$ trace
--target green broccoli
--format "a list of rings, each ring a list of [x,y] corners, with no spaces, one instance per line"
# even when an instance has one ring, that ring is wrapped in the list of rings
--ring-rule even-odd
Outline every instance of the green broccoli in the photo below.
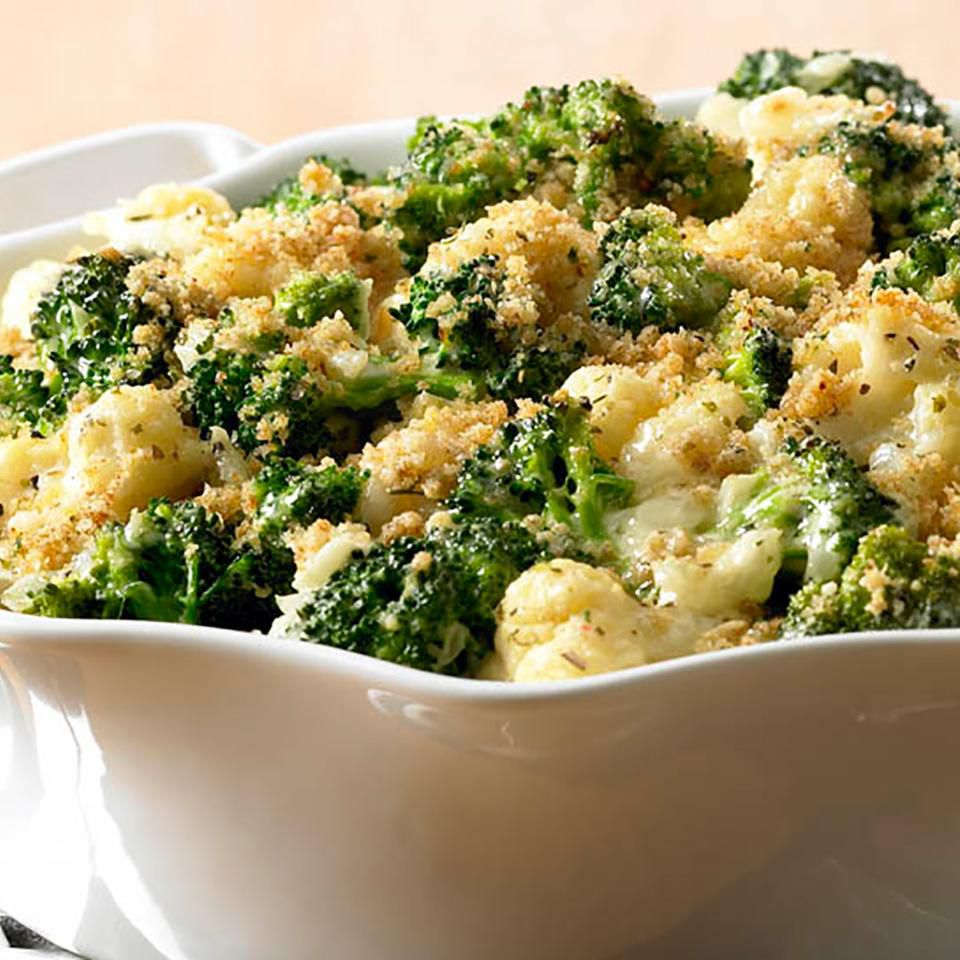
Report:
[[[283,533],[293,525],[307,527],[320,517],[338,523],[348,518],[355,510],[363,489],[364,475],[355,467],[314,466],[289,458],[273,458],[264,465],[253,482],[253,491],[257,504],[255,523],[257,534],[261,539],[266,535],[282,538]]]
[[[501,428],[490,443],[481,447],[461,468],[456,485],[445,505],[461,518],[490,517],[505,523],[540,514],[551,524],[563,524],[579,541],[601,541],[607,538],[606,515],[609,511],[627,505],[633,493],[633,482],[617,474],[596,454],[586,409],[577,403],[547,407],[531,417],[510,421]]]
[[[283,536],[293,526],[307,526],[320,517],[338,523],[353,513],[362,491],[363,477],[355,468],[314,467],[291,460],[278,459],[267,462],[252,484],[256,507],[251,517],[224,517],[194,501],[153,500],[145,510],[135,510],[126,523],[109,522],[98,531],[90,548],[81,554],[68,570],[28,585],[15,605],[23,611],[47,616],[170,621],[243,629],[266,630],[277,614],[275,596],[291,593],[295,566],[294,557]]]
[[[873,61],[852,57],[848,69],[838,76],[821,92],[842,94],[855,99],[866,100],[877,90],[896,104],[894,119],[906,123],[949,128],[948,116],[936,103],[932,95],[915,80],[906,77],[898,65],[881,61]]]
[[[213,426],[221,426],[244,453],[268,451],[297,457],[318,452],[328,446],[332,437],[324,419],[330,411],[322,386],[318,385],[301,359],[281,354],[240,353],[219,349],[200,357],[187,373],[188,385],[186,397],[191,417],[205,437]]]
[[[361,279],[351,272],[346,271],[330,275],[318,273],[303,273],[296,276],[276,292],[274,299],[274,307],[291,327],[310,327],[339,311],[358,334],[365,339],[369,334],[370,317],[368,305],[371,283]]]
[[[648,168],[647,176],[652,178],[655,186],[645,199],[641,193],[630,205],[639,206],[646,198],[671,208],[679,217],[695,216],[707,222],[727,216],[740,208],[750,192],[752,181],[752,164],[733,142],[718,138],[700,125],[683,118],[678,118],[664,124],[656,155]]]
[[[873,289],[896,288],[915,291],[927,300],[933,302],[949,302],[960,313],[960,234],[954,230],[921,236],[913,240],[904,252],[896,254],[888,261],[880,264],[872,279]]]
[[[401,246],[408,258],[408,267],[415,268],[420,265],[430,243],[443,237],[465,223],[481,217],[488,205],[519,195],[525,184],[523,161],[509,142],[492,137],[485,121],[450,120],[441,122],[434,117],[423,117],[418,122],[416,130],[408,145],[408,155],[405,164],[388,172],[389,181],[402,193],[403,201],[392,213],[391,220],[402,232]]]
[[[783,571],[786,575],[817,581],[835,578],[852,558],[861,537],[870,530],[893,521],[896,504],[876,489],[858,466],[837,443],[815,436],[800,439],[788,438],[783,445],[784,458],[774,469],[759,471],[744,500],[734,506],[721,521],[717,532],[724,536],[735,536],[748,530],[774,528],[784,531]]]
[[[760,417],[770,408],[778,406],[785,392],[792,373],[792,347],[789,341],[768,326],[756,325],[744,333],[736,342],[726,345],[723,378],[738,386],[747,404],[754,416]]]
[[[54,289],[41,298],[30,322],[39,358],[47,373],[42,385],[34,377],[34,382],[47,396],[37,413],[36,422],[45,433],[62,421],[70,399],[82,389],[96,395],[117,384],[141,384],[153,382],[166,386],[179,376],[179,366],[172,349],[178,326],[151,309],[132,293],[127,284],[128,273],[138,260],[109,249],[82,257],[67,266]]]
[[[807,61],[782,48],[758,50],[744,55],[732,76],[721,82],[717,89],[740,99],[753,99],[783,87],[799,85],[797,76]]]
[[[744,56],[733,75],[719,85],[717,89],[742,99],[751,99],[786,86],[798,86],[810,94],[841,94],[854,99],[873,102],[878,98],[891,99],[896,105],[895,120],[929,126],[947,125],[947,117],[931,96],[917,81],[907,78],[899,66],[884,61],[864,59],[853,54],[849,50],[815,51],[809,59],[801,58],[782,48],[768,50],[762,49]]]
[[[156,499],[144,511],[134,511],[127,523],[108,523],[97,533],[93,545],[65,575],[48,579],[20,603],[22,611],[46,616],[167,621],[246,629],[265,629],[276,614],[273,596],[278,585],[289,587],[293,572],[292,556],[277,556],[278,550],[263,552],[235,543],[235,529],[220,516],[191,501],[176,503]]]
[[[265,208],[274,215],[284,212],[294,215],[303,215],[312,207],[332,199],[337,200],[341,199],[339,195],[327,194],[315,194],[305,191],[297,173],[282,179],[269,191],[255,202],[252,206]],[[313,160],[329,168],[340,180],[344,187],[361,185],[365,183],[365,177],[346,160],[336,161],[324,155],[306,158],[304,163]]]
[[[333,438],[328,419],[339,411],[370,411],[388,402],[424,390],[449,399],[477,392],[474,378],[454,370],[435,370],[416,365],[416,358],[383,356],[368,348],[367,364],[351,376],[333,376],[314,368],[290,349],[300,330],[290,327],[248,339],[241,349],[216,347],[214,335],[199,348],[198,357],[185,373],[184,402],[190,418],[206,437],[214,426],[222,427],[243,452],[298,457],[315,454],[329,447]],[[218,323],[225,329],[236,322],[230,307],[221,312]]]
[[[650,323],[668,331],[682,326],[701,327],[713,320],[729,299],[731,284],[727,279],[706,269],[702,256],[684,248],[681,234],[673,214],[662,207],[650,206],[639,210],[627,210],[607,229],[600,243],[601,266],[592,288],[589,302],[592,317],[622,329],[636,331]]]
[[[333,437],[328,419],[338,411],[366,411],[422,390],[451,399],[473,392],[473,379],[450,371],[408,370],[387,359],[373,358],[359,375],[346,380],[327,379],[311,371],[303,359],[283,353],[234,353],[224,349],[202,356],[188,372],[187,402],[193,419],[205,437],[213,426],[221,426],[244,453],[275,453],[296,457],[315,454],[329,447]]]
[[[750,164],[737,149],[686,120],[667,121],[659,117],[651,101],[620,80],[589,80],[571,86],[530,88],[519,103],[509,104],[489,119],[439,121],[431,116],[420,121],[406,161],[387,175],[404,199],[390,216],[403,233],[403,248],[413,269],[422,262],[428,244],[481,215],[489,204],[530,195],[543,183],[565,184],[565,199],[560,202],[579,215],[585,225],[615,217],[625,205],[639,205],[649,200],[663,202],[682,215],[694,214],[708,220],[728,214],[741,205],[750,189]]]
[[[495,610],[510,582],[545,555],[535,536],[519,524],[482,516],[467,522],[435,527],[422,538],[402,537],[387,545],[376,544],[365,554],[361,553],[336,572],[300,607],[287,629],[288,635],[310,642],[322,643],[416,668],[454,675],[471,675],[491,648],[496,626]]]
[[[913,236],[948,229],[960,216],[960,179],[955,171],[960,167],[960,154],[955,143],[950,143],[944,153],[949,155],[949,160],[939,172],[919,190],[910,210],[909,234]]]
[[[811,436],[801,440],[787,438],[784,449],[797,465],[804,487],[801,498],[807,512],[798,530],[807,550],[807,578],[820,579],[830,576],[830,569],[849,561],[863,532],[894,519],[895,502],[877,490],[838,443]]]
[[[626,83],[612,80],[588,81],[558,88],[534,87],[528,90],[519,104],[509,104],[491,120],[491,128],[497,136],[517,145],[534,171],[546,173],[563,171],[564,182],[572,182],[574,196],[582,211],[585,225],[603,216],[603,209],[621,184],[635,192],[648,186],[643,180],[644,168],[656,152],[663,127],[650,100],[639,95]]]
[[[960,559],[940,548],[915,540],[900,527],[885,525],[868,532],[860,542],[855,555],[839,579],[807,584],[791,598],[780,634],[787,639],[827,634],[875,630],[948,628],[960,625]]]
[[[496,398],[540,397],[553,392],[582,361],[586,348],[582,342],[571,339],[551,328],[529,328],[502,322],[498,315],[499,305],[506,295],[506,277],[497,256],[483,255],[462,264],[452,273],[436,271],[422,272],[413,278],[408,300],[393,309],[393,314],[418,341],[424,367],[436,371],[461,371],[465,377],[473,379],[477,388]]]
[[[951,141],[920,143],[908,131],[889,121],[873,125],[842,120],[835,129],[821,139],[818,148],[821,153],[837,156],[848,178],[865,191],[870,201],[874,224],[874,239],[881,254],[906,245],[910,238],[947,227],[960,216],[960,183],[954,171],[960,158],[957,146]]]
[[[526,160],[527,177],[572,183],[574,198],[580,208],[585,225],[615,217],[625,205],[639,206],[650,200],[665,203],[682,215],[693,214],[708,220],[729,214],[741,205],[750,189],[750,165],[739,153],[698,126],[682,119],[667,121],[659,116],[652,102],[621,80],[601,79],[555,88],[535,87],[528,90],[520,104],[509,104],[489,122],[493,134],[516,145]]]
[[[58,425],[65,413],[65,401],[56,379],[49,383],[43,371],[34,369],[22,369],[14,366],[12,357],[0,354],[0,436],[15,434],[25,427],[37,435],[47,435]]]

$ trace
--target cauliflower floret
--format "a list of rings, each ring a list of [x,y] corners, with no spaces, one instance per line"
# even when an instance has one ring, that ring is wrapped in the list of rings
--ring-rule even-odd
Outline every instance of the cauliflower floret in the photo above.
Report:
[[[688,223],[687,232],[693,245],[709,257],[750,258],[776,262],[800,272],[812,268],[834,271],[842,283],[853,281],[872,244],[873,223],[868,195],[844,174],[836,158],[823,155],[809,157],[798,157],[771,168],[737,213],[703,227]]]
[[[481,445],[489,442],[508,416],[507,405],[501,401],[478,403],[463,401],[444,402],[426,398],[415,403],[414,414],[407,424],[388,434],[375,445],[367,444],[360,457],[359,466],[369,474],[360,508],[362,518],[377,531],[394,516],[408,510],[421,510],[450,493],[461,465]]]
[[[726,92],[721,91],[705,99],[698,109],[696,116],[696,122],[714,133],[722,134],[735,140],[742,139],[744,135],[740,117],[742,111],[749,101],[735,97]]]
[[[89,215],[84,222],[84,232],[103,239],[113,247],[127,252],[160,256],[182,257],[195,252],[202,246],[211,227],[224,227],[234,219],[234,214],[228,201],[215,191],[202,187],[168,183],[151,186],[141,191],[134,199],[122,201],[114,208]]]
[[[329,273],[352,271],[362,278],[373,280],[370,308],[372,314],[404,274],[398,247],[380,226],[365,231],[361,226],[358,213],[347,204],[331,201],[314,206],[301,215],[273,215],[263,208],[249,208],[227,226],[210,227],[205,233],[203,246],[185,260],[185,270],[219,298],[264,296],[271,293],[300,271],[307,270]]]
[[[866,460],[872,450],[884,441],[915,439],[932,450],[945,442],[945,437],[924,439],[921,431],[934,428],[938,392],[929,393],[929,409],[921,404],[912,420],[908,415],[914,406],[914,392],[919,384],[941,385],[948,376],[960,373],[960,322],[950,306],[929,304],[915,295],[896,290],[880,290],[870,293],[854,290],[843,304],[827,313],[808,335],[794,343],[794,365],[797,370],[781,406],[788,416],[814,420],[822,433],[841,442],[857,459]],[[944,396],[946,414],[949,404]]]
[[[727,459],[724,448],[741,435],[736,422],[747,414],[747,409],[739,390],[734,385],[715,379],[701,381],[651,419],[641,421],[633,437],[622,450],[620,461],[621,471],[636,481],[638,495],[649,496],[666,487],[694,483],[728,470],[725,466]],[[734,442],[732,452],[735,457],[737,449],[747,454],[746,445]]]
[[[535,302],[542,322],[547,323],[566,313],[583,314],[598,264],[597,236],[581,226],[575,218],[549,204],[529,198],[490,206],[486,217],[464,226],[452,238],[431,245],[424,271],[439,270],[452,273],[464,262],[485,254],[492,254],[499,257],[508,274],[517,278],[518,294],[528,294]]]
[[[940,382],[920,384],[914,392],[912,409],[909,416],[912,427],[911,436],[916,454],[921,455],[936,453],[952,466],[960,463],[960,375],[954,374]]]
[[[172,393],[149,386],[115,388],[102,395],[95,403],[71,415],[56,438],[17,451],[18,438],[0,446],[18,461],[13,485],[29,460],[41,470],[31,476],[31,490],[16,498],[4,532],[5,552],[13,554],[11,564],[25,572],[60,567],[96,527],[108,520],[126,520],[133,508],[142,508],[154,497],[180,499],[196,493],[216,466],[211,444],[201,441],[196,430],[183,424]]]
[[[767,166],[771,163],[793,155],[801,148],[815,145],[842,121],[879,123],[891,116],[895,109],[892,103],[886,102],[876,105],[867,104],[839,95],[809,95],[802,89],[795,87],[785,87],[757,98],[743,106],[739,113],[738,121],[747,145],[748,156],[753,161],[755,178],[765,177]]]
[[[536,565],[524,573],[508,587],[500,606],[494,654],[485,666],[485,676],[518,681],[536,681],[575,678],[627,668],[692,652],[700,631],[675,611],[642,605],[627,593],[611,572],[571,560],[560,559]]]
[[[65,436],[61,433],[47,438],[32,437],[26,434],[0,440],[0,526],[16,511],[18,499],[32,497],[41,478],[51,471],[61,468],[66,457]]]
[[[317,590],[356,553],[367,553],[372,544],[372,539],[366,527],[359,523],[346,522],[335,525],[324,519],[319,519],[308,527],[295,529],[285,537],[286,543],[294,553],[296,568],[293,586],[298,593]]]
[[[65,490],[75,490],[78,497],[104,496],[117,519],[124,519],[134,507],[143,507],[154,497],[182,498],[195,492],[214,463],[210,445],[201,441],[195,429],[184,425],[171,393],[151,386],[118,388],[107,392],[88,408],[70,417],[66,426],[68,467],[64,477]]]
[[[885,442],[877,446],[870,455],[868,477],[880,491],[897,501],[897,522],[922,539],[935,535],[955,538],[960,532],[960,467],[949,465],[938,452],[930,452],[918,455],[901,443]]]
[[[626,442],[633,434],[639,421],[654,415],[661,406],[661,392],[658,384],[644,377],[633,368],[621,365],[586,365],[574,371],[563,384],[561,391],[569,397],[588,401],[590,405],[589,418],[597,451],[606,460],[615,460]]]
[[[780,567],[782,533],[778,529],[748,531],[731,543],[709,543],[702,546],[691,556],[669,557],[654,565],[654,581],[659,590],[659,604],[706,615],[739,614],[745,607],[762,603],[770,596],[775,576]]]

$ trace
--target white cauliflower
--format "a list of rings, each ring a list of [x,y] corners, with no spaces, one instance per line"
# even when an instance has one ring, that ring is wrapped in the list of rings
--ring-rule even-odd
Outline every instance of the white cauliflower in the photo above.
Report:
[[[637,482],[637,495],[648,496],[656,494],[668,487],[699,482],[714,475],[719,455],[737,429],[737,421],[747,414],[747,408],[739,390],[731,384],[713,378],[697,384],[652,418],[640,422],[634,435],[621,450],[620,463],[622,472]]]
[[[750,605],[761,604],[769,598],[775,577],[780,567],[782,532],[774,529],[748,531],[732,542],[706,543],[691,555],[667,558],[654,565],[654,581],[659,590],[659,604],[707,615],[737,615]]]
[[[960,358],[955,345],[960,341],[960,320],[950,306],[927,303],[916,295],[892,289],[869,292],[854,290],[839,307],[826,313],[810,333],[794,343],[795,374],[781,408],[791,417],[812,419],[821,433],[840,442],[858,459],[864,461],[881,442],[910,441],[917,444],[917,452],[939,452],[954,463],[958,452],[949,423],[953,417],[952,382],[960,373]]]
[[[643,376],[634,368],[622,365],[586,365],[574,371],[563,384],[561,392],[569,397],[586,401],[590,404],[589,418],[598,454],[606,460],[615,460],[640,421],[654,415],[661,405],[660,390],[658,384]]]
[[[575,678],[623,669],[693,652],[699,633],[698,624],[670,609],[644,606],[624,590],[618,579],[608,571],[563,558],[535,565],[511,584],[501,602],[495,644],[496,651],[486,665],[485,675],[516,681],[533,681]]]

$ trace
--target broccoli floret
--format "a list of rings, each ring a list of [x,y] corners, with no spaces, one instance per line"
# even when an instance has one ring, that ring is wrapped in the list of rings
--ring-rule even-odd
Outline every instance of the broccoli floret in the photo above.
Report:
[[[137,260],[110,249],[77,259],[67,266],[54,289],[41,298],[33,315],[31,325],[39,356],[46,369],[44,385],[47,395],[42,411],[38,411],[38,421],[48,430],[63,420],[70,398],[82,389],[98,394],[117,384],[168,383],[180,373],[172,348],[177,331],[175,324],[161,318],[129,290],[126,277]]]
[[[701,126],[682,117],[665,124],[657,153],[647,175],[653,178],[655,186],[647,198],[666,205],[681,217],[695,216],[707,222],[729,215],[741,207],[751,189],[753,163],[727,142],[719,139]],[[641,194],[631,205],[639,205],[644,199]]]
[[[721,535],[737,535],[748,530],[774,528],[784,531],[783,572],[788,575],[816,581],[835,578],[852,558],[861,537],[870,530],[892,521],[895,515],[895,503],[876,489],[858,466],[837,443],[815,436],[800,439],[788,438],[784,443],[785,459],[774,470],[759,472],[744,501],[729,512],[720,525]]]
[[[434,116],[419,119],[416,131],[408,145],[408,156],[404,164],[388,174],[391,182],[403,192],[403,202],[392,213],[392,222],[402,230],[401,247],[407,256],[409,267],[416,268],[421,262],[430,243],[443,237],[463,224],[481,217],[487,205],[519,195],[524,183],[522,160],[508,142],[492,137],[485,121],[437,120]]]
[[[483,516],[506,522],[540,514],[551,523],[564,525],[573,535],[586,541],[604,540],[607,536],[605,517],[610,510],[625,506],[632,496],[633,482],[615,473],[596,453],[585,408],[575,403],[546,407],[534,416],[510,421],[501,428],[490,443],[481,447],[461,468],[455,488],[446,504],[458,516],[468,518]]]
[[[0,355],[0,436],[14,434],[26,427],[36,434],[45,435],[52,431],[62,419],[65,412],[65,400],[55,380],[50,384],[42,370],[14,368],[12,356]]]
[[[650,100],[639,95],[627,84],[612,80],[588,81],[560,88],[534,87],[527,91],[519,104],[508,104],[491,122],[492,129],[520,147],[532,164],[539,164],[546,170],[571,166],[573,192],[583,212],[584,223],[589,224],[602,213],[602,209],[622,180],[635,191],[648,185],[639,182],[645,165],[655,154],[663,127]]]
[[[192,418],[205,437],[214,425],[224,428],[237,446],[246,453],[269,451],[297,457],[315,453],[328,446],[332,436],[324,420],[331,410],[322,389],[316,382],[301,359],[281,354],[236,353],[219,349],[202,357],[189,369],[187,398]]]
[[[336,377],[312,366],[290,349],[298,330],[294,327],[250,338],[241,349],[215,347],[212,341],[201,345],[198,358],[186,372],[185,403],[191,419],[206,437],[214,426],[222,427],[243,452],[301,457],[329,449],[333,436],[327,419],[337,411],[370,411],[388,402],[424,390],[450,399],[477,392],[473,377],[453,370],[435,370],[409,363],[411,358],[383,356],[367,349],[367,364],[350,376]],[[235,322],[229,307],[220,313],[219,325],[226,328]]]
[[[510,582],[545,554],[533,535],[517,523],[503,523],[493,518],[475,518],[471,522],[433,528],[423,538],[403,537],[359,555],[333,575],[300,608],[288,632],[299,639],[321,643],[426,670],[448,674],[471,675],[491,648],[496,626],[495,610]]]
[[[529,115],[526,126],[533,122],[542,143],[544,130],[557,118],[559,123],[551,145],[553,163],[561,168],[573,159],[576,165],[573,179],[575,194],[583,210],[586,225],[597,219],[611,219],[625,203],[638,206],[649,200],[661,201],[682,215],[693,214],[707,220],[729,214],[741,205],[750,189],[750,164],[703,129],[682,119],[666,121],[658,116],[651,101],[623,82],[610,80],[589,81],[551,91],[529,92],[522,106]],[[546,101],[547,109],[538,109],[537,103]],[[559,112],[553,105],[562,102]]]
[[[291,460],[279,459],[267,462],[252,484],[256,507],[252,515],[226,518],[194,501],[153,500],[145,510],[134,511],[127,523],[107,523],[95,536],[92,546],[79,557],[66,572],[50,577],[37,587],[30,585],[16,606],[26,612],[48,616],[170,621],[252,630],[266,630],[277,614],[275,596],[291,593],[295,566],[294,556],[283,536],[293,526],[307,526],[321,517],[338,523],[353,513],[362,491],[363,475],[355,468],[314,467]]]
[[[437,271],[418,274],[412,281],[408,300],[393,310],[394,316],[425,345],[425,350],[434,356],[436,367],[453,366],[482,371],[499,364],[502,351],[496,339],[496,305],[503,292],[504,277],[497,256],[483,255],[461,264],[453,274]]]
[[[807,61],[782,48],[762,49],[744,55],[732,76],[720,83],[717,89],[740,99],[753,99],[783,87],[797,85],[797,75]]]
[[[916,238],[902,254],[897,254],[888,262],[882,263],[873,275],[872,284],[874,289],[895,287],[901,289],[915,291],[927,300],[933,302],[949,302],[960,313],[960,234],[950,231]]]
[[[848,178],[868,193],[874,222],[874,237],[878,248],[882,253],[906,245],[909,238],[947,227],[960,216],[960,184],[945,158],[957,150],[951,141],[923,145],[896,124],[889,122],[873,125],[843,121],[820,141],[819,152],[838,157]]]
[[[568,338],[550,328],[526,328],[502,322],[498,315],[499,303],[507,296],[505,275],[497,256],[483,255],[462,264],[452,273],[433,271],[418,274],[412,281],[408,300],[393,309],[393,314],[419,342],[424,368],[438,371],[461,371],[491,396],[503,398],[540,397],[553,392],[582,361],[586,348],[582,342]]]
[[[808,584],[791,598],[781,632],[787,638],[870,630],[947,628],[960,625],[960,559],[914,539],[901,528],[887,525],[870,531],[861,540],[855,555],[839,579]]]
[[[328,448],[333,438],[328,419],[335,411],[370,411],[388,402],[423,390],[450,399],[473,392],[473,380],[455,372],[422,370],[408,371],[387,359],[372,359],[360,374],[348,380],[331,380],[315,374],[300,357],[277,353],[261,355],[218,350],[200,358],[190,370],[187,397],[192,417],[205,437],[213,426],[221,426],[244,453],[275,453],[299,458]]]
[[[896,504],[872,485],[863,471],[845,452],[839,444],[816,437],[809,437],[801,441],[790,439],[785,442],[786,453],[797,463],[806,485],[802,497],[808,511],[800,530],[808,550],[808,576],[825,577],[830,575],[816,559],[823,556],[838,558],[841,565],[849,561],[861,536],[872,528],[893,521]]]
[[[851,57],[848,67],[819,92],[842,95],[865,101],[877,90],[882,91],[884,98],[892,100],[896,105],[895,119],[905,123],[912,123],[926,126],[949,125],[947,114],[936,104],[933,96],[915,80],[905,76],[902,69],[896,64]],[[822,55],[815,52],[814,57]]]
[[[701,256],[685,249],[674,215],[663,207],[649,206],[639,210],[626,210],[607,230],[600,243],[602,265],[592,287],[589,301],[592,317],[622,329],[637,331],[650,323],[668,331],[682,326],[699,327],[709,323],[725,305],[732,286],[726,278],[707,269]]]
[[[348,518],[355,510],[363,489],[364,475],[355,467],[314,466],[289,458],[273,458],[265,464],[253,482],[253,490],[257,505],[255,523],[258,535],[262,538],[266,535],[280,538],[291,525],[306,527],[321,517],[336,524]]]
[[[345,271],[335,274],[307,273],[299,274],[275,293],[274,307],[291,327],[310,327],[339,311],[361,338],[369,335],[369,310],[368,305],[371,282],[359,279],[353,272]]]
[[[694,214],[707,221],[730,213],[741,205],[750,189],[750,164],[702,128],[683,120],[666,121],[659,117],[652,102],[624,82],[603,78],[558,88],[536,87],[529,89],[520,103],[507,105],[491,122],[491,131],[517,145],[526,161],[527,174],[537,180],[547,176],[572,183],[574,196],[582,211],[584,225],[614,217],[624,205],[639,205],[649,200],[661,201],[683,215]]]
[[[720,84],[718,89],[741,99],[751,99],[786,86],[798,86],[810,94],[841,94],[858,100],[874,102],[877,98],[893,100],[897,107],[894,118],[903,122],[932,126],[948,124],[946,115],[936,104],[932,96],[916,81],[905,76],[901,68],[895,64],[857,57],[847,50],[815,51],[809,60],[780,49],[759,50],[744,56],[732,77]]]
[[[908,234],[912,236],[948,229],[960,216],[960,181],[954,171],[958,159],[955,145],[949,145],[948,150],[952,155],[953,164],[943,169],[930,181],[924,184],[923,189],[917,191],[915,199],[911,206]]]
[[[726,346],[723,378],[738,386],[752,413],[759,418],[769,409],[778,406],[785,392],[792,373],[792,348],[791,343],[770,327],[759,325],[753,327],[735,342]]]
[[[639,205],[651,199],[663,202],[682,215],[694,214],[708,220],[730,213],[741,205],[750,189],[750,164],[738,151],[687,120],[661,120],[651,102],[622,81],[592,80],[556,88],[532,87],[518,104],[509,104],[491,118],[477,121],[422,119],[411,142],[408,160],[388,175],[405,198],[391,216],[403,232],[403,245],[412,268],[421,264],[428,244],[478,216],[492,203],[528,195],[545,182],[565,187],[560,204],[578,213],[587,227],[597,220],[611,220],[626,204]]]
[[[30,585],[25,595],[20,597],[14,594],[15,587],[3,595],[4,606],[25,613],[54,618],[99,619],[114,619],[119,618],[106,612],[106,604],[94,576],[67,576]]]
[[[284,212],[296,215],[303,215],[312,207],[332,199],[340,199],[339,195],[327,194],[316,194],[305,191],[298,174],[292,174],[278,182],[271,190],[256,201],[254,206],[265,208],[274,215]],[[329,168],[339,179],[344,186],[362,185],[365,181],[364,175],[352,167],[348,160],[337,161],[323,155],[307,158],[306,162],[313,160]]]
[[[191,623],[243,629],[265,629],[276,614],[273,596],[278,586],[288,588],[293,574],[292,556],[268,547],[261,549],[235,542],[235,529],[220,516],[191,501],[176,503],[156,499],[143,511],[135,511],[127,523],[108,523],[97,533],[93,545],[65,575],[50,579],[21,606],[27,612],[48,616],[79,616],[107,619],[131,619]]]

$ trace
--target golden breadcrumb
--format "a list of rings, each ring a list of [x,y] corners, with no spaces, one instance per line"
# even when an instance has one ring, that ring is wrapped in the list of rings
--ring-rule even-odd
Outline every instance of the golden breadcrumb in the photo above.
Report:
[[[695,247],[708,254],[728,259],[755,258],[760,261],[776,262],[801,273],[809,268],[833,271],[842,284],[851,282],[871,249],[873,225],[868,195],[847,178],[835,157],[817,155],[809,157],[797,157],[769,169],[737,213],[702,227],[699,232],[689,224],[686,231]]]
[[[565,313],[585,313],[588,294],[598,266],[598,242],[595,234],[585,229],[570,215],[546,203],[530,198],[491,206],[486,217],[466,225],[454,236],[430,247],[425,270],[437,269],[452,273],[461,263],[489,253],[500,258],[519,295],[531,297],[538,307],[541,324],[547,324]]]
[[[298,271],[309,270],[331,273],[352,270],[361,278],[373,280],[371,310],[387,295],[404,272],[398,248],[381,226],[363,230],[357,211],[346,204],[334,200],[311,207],[304,215],[273,215],[263,208],[249,208],[227,227],[209,229],[205,246],[185,260],[185,270],[222,301],[232,296],[253,297],[269,295]]]
[[[506,421],[508,413],[506,404],[500,401],[480,403],[455,401],[448,403],[429,405],[421,415],[388,435],[375,445],[367,444],[359,459],[360,468],[370,473],[371,481],[389,492],[418,493],[432,500],[441,499],[451,491],[460,465],[482,444],[489,442],[498,428]]]

